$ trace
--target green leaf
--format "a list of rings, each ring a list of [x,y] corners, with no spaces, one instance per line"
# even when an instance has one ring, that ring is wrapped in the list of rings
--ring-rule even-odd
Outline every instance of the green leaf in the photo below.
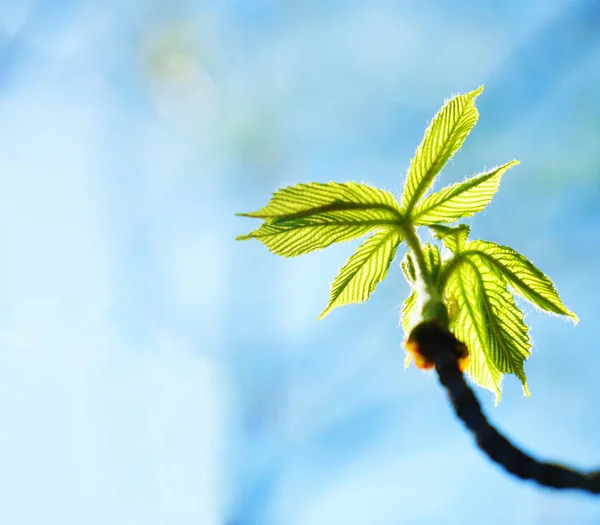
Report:
[[[450,328],[458,339],[466,344],[469,350],[470,360],[467,372],[475,383],[496,393],[498,399],[500,395],[500,386],[502,374],[486,356],[485,347],[487,343],[487,330],[485,317],[481,307],[481,298],[483,291],[475,271],[470,264],[461,264],[452,274],[447,284],[446,293],[454,298],[458,306],[458,313]]]
[[[280,189],[273,194],[268,204],[256,212],[236,214],[240,216],[265,219],[288,219],[292,217],[300,218],[328,212],[351,211],[358,213],[362,211],[368,211],[370,218],[373,214],[377,214],[377,218],[393,220],[401,217],[397,200],[389,192],[370,186],[353,182],[339,183],[335,182],[321,183],[314,182],[298,184]]]
[[[401,268],[405,277],[405,278],[410,286],[413,287],[416,281],[416,271],[414,262],[413,258],[409,252],[407,252],[401,262]]]
[[[402,306],[400,319],[402,328],[406,338],[410,333],[412,329],[418,322],[420,317],[417,309],[418,303],[418,298],[416,290],[412,290],[408,297],[405,300]],[[407,351],[405,359],[404,366],[406,369],[410,365],[411,359],[411,353]]]
[[[377,228],[380,224],[359,224],[348,222],[334,223],[325,218],[319,218],[297,219],[283,223],[275,223],[265,222],[256,230],[247,235],[238,237],[237,240],[244,240],[255,238],[264,244],[271,252],[284,257],[292,257],[308,253],[315,250],[322,249],[336,242],[344,242],[361,237]]]
[[[438,280],[442,264],[441,254],[437,245],[426,242],[422,244],[422,247],[426,265],[430,274],[432,281],[435,282]]]
[[[483,85],[476,90],[466,94],[457,96],[447,102],[436,115],[427,130],[421,143],[418,147],[409,167],[401,201],[403,211],[410,217],[416,204],[431,186],[435,177],[447,162],[461,146],[478,119],[478,113],[474,103],[475,99],[483,90]]]
[[[563,304],[551,280],[522,255],[508,247],[487,241],[477,240],[469,242],[467,250],[474,253],[484,260],[489,267],[494,269],[498,274],[515,292],[541,309],[548,312],[571,317],[577,323],[579,318]]]
[[[401,263],[401,267],[405,277],[412,290],[410,294],[404,302],[401,311],[401,324],[404,332],[408,334],[413,327],[421,320],[422,312],[420,309],[424,305],[418,301],[418,293],[415,288],[416,278],[416,274],[415,267],[412,256],[407,251]],[[438,279],[442,266],[441,255],[437,246],[429,243],[424,243],[422,246],[423,253],[426,265],[434,283]]]
[[[506,373],[514,374],[521,380],[525,393],[528,395],[523,363],[529,355],[531,345],[522,313],[516,305],[512,295],[495,272],[486,265],[484,259],[466,258],[452,275],[448,283],[448,292],[458,303],[458,314],[451,327],[457,338],[467,344],[471,359],[467,372],[477,384],[496,393],[496,402],[500,400],[502,375]]]
[[[437,246],[433,244],[425,242],[421,247],[427,268],[434,282],[438,279],[442,264],[441,255]],[[414,287],[416,280],[416,267],[411,254],[407,251],[401,263],[401,267],[404,275],[408,283],[411,287]]]
[[[300,255],[315,250],[324,248],[335,242],[343,242],[360,237],[378,228],[397,224],[402,218],[397,201],[390,193],[364,184],[332,182],[301,184],[281,189],[274,193],[269,203],[258,211],[237,215],[265,219],[264,223],[257,229],[246,235],[238,236],[237,240],[259,239],[271,252],[287,257]]]
[[[408,336],[412,328],[417,324],[418,320],[418,315],[416,309],[418,303],[417,298],[417,294],[415,290],[412,290],[408,297],[405,300],[402,306],[401,313],[401,324],[403,332]]]
[[[466,243],[470,232],[470,226],[463,224],[461,224],[456,227],[452,227],[434,224],[428,226],[434,231],[436,236],[443,242],[444,246],[455,254],[459,253],[462,250]]]
[[[469,217],[482,210],[487,206],[497,191],[503,174],[513,166],[518,165],[518,161],[514,160],[484,173],[474,176],[461,182],[447,187],[429,196],[416,205],[411,214],[412,221],[416,224],[426,225],[438,222],[451,223],[463,217]]]
[[[402,239],[398,231],[393,229],[382,229],[366,240],[348,260],[342,268],[332,283],[329,302],[324,311],[319,315],[320,320],[334,308],[347,304],[365,302],[374,290],[377,284],[385,278],[390,264]]]
[[[470,259],[477,269],[478,276],[483,290],[482,303],[488,330],[489,341],[486,352],[496,367],[500,372],[513,374],[521,380],[526,396],[528,392],[523,364],[530,354],[531,343],[522,312],[516,304],[512,293],[508,290],[505,283],[489,265],[487,259],[477,256],[471,256]]]

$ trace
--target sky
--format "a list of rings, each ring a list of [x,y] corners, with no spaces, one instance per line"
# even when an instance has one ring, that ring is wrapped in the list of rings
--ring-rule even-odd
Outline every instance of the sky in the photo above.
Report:
[[[517,379],[507,376],[498,408],[490,391],[476,391],[488,416],[500,429],[535,456],[590,469],[600,465],[598,409],[597,262],[600,253],[599,162],[600,2],[590,0],[478,1],[337,2],[253,0],[0,1],[0,495],[0,523],[244,525],[591,524],[600,521],[600,501],[583,493],[550,491],[511,478],[484,457],[454,415],[434,376],[405,366],[398,310],[409,290],[399,269],[403,248],[368,303],[341,308],[316,321],[328,299],[329,283],[356,246],[353,242],[294,259],[277,258],[258,243],[233,240],[256,225],[234,214],[260,208],[276,189],[296,182],[361,180],[399,194],[408,164],[428,122],[447,97],[486,85],[477,103],[481,120],[441,176],[441,186],[516,158],[522,163],[508,173],[490,207],[470,221],[472,235],[520,250],[554,280],[563,300],[581,318],[578,325],[543,314],[522,302],[535,346],[525,367],[532,396],[525,399]]]

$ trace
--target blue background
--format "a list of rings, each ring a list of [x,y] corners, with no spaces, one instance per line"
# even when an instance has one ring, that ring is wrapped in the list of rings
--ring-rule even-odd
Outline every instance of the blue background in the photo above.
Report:
[[[599,524],[600,501],[582,493],[549,491],[511,478],[484,458],[452,413],[435,376],[405,368],[398,308],[409,291],[396,261],[368,304],[345,307],[316,322],[328,298],[328,285],[357,243],[287,260],[270,255],[260,243],[236,243],[233,238],[256,225],[233,214],[259,208],[275,189],[295,182],[358,180],[399,193],[407,166],[428,122],[447,96],[487,85],[479,100],[480,122],[442,175],[441,186],[517,157],[522,164],[509,172],[491,206],[472,220],[473,236],[507,244],[524,253],[554,280],[566,305],[581,317],[578,327],[524,305],[534,342],[533,356],[526,366],[532,397],[526,400],[515,377],[506,378],[502,403],[495,409],[491,392],[477,391],[491,419],[516,442],[538,456],[588,468],[600,465],[598,351],[600,203],[600,2],[587,0],[346,2],[305,0],[107,1],[0,1],[0,524],[199,524],[204,525]]]

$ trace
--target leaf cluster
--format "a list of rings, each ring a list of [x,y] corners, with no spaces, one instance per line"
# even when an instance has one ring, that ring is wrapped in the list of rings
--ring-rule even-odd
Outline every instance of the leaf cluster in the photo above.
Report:
[[[468,346],[471,358],[467,371],[476,383],[496,393],[499,400],[501,380],[504,374],[514,374],[522,381],[524,392],[528,393],[523,363],[530,354],[531,342],[522,312],[514,300],[516,294],[544,311],[577,319],[563,304],[550,279],[522,255],[508,247],[482,240],[469,240],[470,228],[465,224],[453,224],[484,209],[498,190],[502,176],[519,162],[514,160],[431,193],[432,184],[444,166],[459,149],[478,120],[475,101],[483,86],[474,91],[456,96],[445,103],[432,120],[409,166],[400,200],[388,192],[368,185],[353,182],[305,183],[283,188],[274,193],[267,205],[257,211],[238,215],[264,220],[258,228],[237,240],[258,239],[273,253],[286,257],[298,256],[330,245],[370,235],[346,262],[332,283],[329,300],[319,319],[338,306],[366,301],[385,276],[400,244],[406,242],[408,249],[400,265],[412,291],[402,306],[401,323],[406,335],[420,320],[433,319],[447,327]],[[417,236],[416,227],[428,227],[446,250],[442,253],[438,244],[422,243]]]

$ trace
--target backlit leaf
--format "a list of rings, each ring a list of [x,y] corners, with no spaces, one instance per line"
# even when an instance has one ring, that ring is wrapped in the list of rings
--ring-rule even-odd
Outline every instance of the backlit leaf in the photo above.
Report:
[[[418,147],[409,167],[401,201],[402,207],[407,216],[411,216],[414,208],[432,184],[435,177],[447,162],[461,146],[478,119],[478,113],[474,103],[476,98],[483,90],[483,85],[476,90],[466,94],[457,96],[444,104],[427,129],[421,143]]]
[[[362,210],[366,210],[379,213],[378,218],[385,219],[396,219],[399,215],[399,208],[398,203],[394,196],[388,192],[368,185],[351,182],[340,183],[336,182],[320,183],[315,182],[298,184],[280,189],[273,194],[268,204],[256,212],[237,214],[241,216],[265,219],[300,217],[305,217],[320,213],[343,211],[353,211],[358,213]]]
[[[458,307],[457,314],[450,327],[456,337],[467,345],[470,357],[470,363],[466,371],[476,384],[494,392],[499,400],[502,374],[488,357],[485,350],[488,340],[486,318],[481,306],[481,298],[483,291],[481,283],[473,266],[466,264],[461,264],[452,274],[447,284],[447,293],[455,300]]]
[[[277,191],[266,206],[257,211],[239,215],[249,217],[266,219],[264,223],[257,229],[246,235],[238,236],[237,240],[259,239],[271,252],[287,257],[300,255],[315,250],[324,248],[335,242],[343,242],[360,237],[380,227],[394,225],[402,218],[397,201],[390,193],[364,184],[332,182],[301,184],[284,188]]]
[[[515,292],[541,309],[551,313],[569,316],[577,323],[578,317],[563,304],[551,280],[525,257],[512,249],[489,241],[476,240],[468,243],[467,251],[477,253],[486,263],[489,267],[494,269]]]
[[[429,225],[429,226],[435,233],[436,237],[443,241],[444,246],[455,254],[462,250],[466,243],[470,232],[470,226],[463,224],[461,224],[456,227],[451,227],[437,224]]]
[[[406,338],[408,335],[412,329],[418,322],[419,316],[417,308],[418,302],[417,292],[414,289],[405,300],[401,308],[401,313],[400,320],[402,329]],[[407,368],[410,364],[412,357],[410,352],[406,352],[404,367]]]
[[[522,312],[516,304],[512,293],[507,289],[506,285],[489,265],[487,260],[478,256],[471,256],[470,260],[476,265],[479,278],[483,289],[482,302],[483,310],[486,316],[489,335],[489,345],[486,350],[495,366],[500,372],[513,374],[521,380],[525,393],[528,393],[523,364],[530,354],[531,343]]]
[[[324,248],[336,242],[344,242],[361,237],[377,228],[379,224],[359,224],[349,221],[343,221],[337,224],[332,222],[331,218],[312,217],[303,219],[296,219],[279,223],[265,222],[256,230],[247,235],[238,237],[237,240],[244,240],[255,238],[264,244],[271,252],[284,257],[292,257],[308,253],[312,251]]]
[[[401,268],[405,277],[405,278],[410,286],[413,287],[416,281],[416,271],[412,255],[408,252],[407,252],[401,262]]]
[[[384,279],[390,264],[394,257],[398,246],[402,240],[400,234],[395,229],[382,229],[366,240],[347,261],[334,280],[331,287],[329,303],[319,317],[320,320],[334,308],[347,304],[365,302],[378,284]]]
[[[437,246],[426,241],[421,247],[427,268],[435,281],[439,275],[441,267],[441,255]],[[416,279],[416,269],[412,254],[408,251],[401,262],[401,267],[404,275],[409,285],[414,286]]]
[[[401,267],[408,284],[413,288],[410,294],[403,304],[401,312],[401,323],[404,333],[408,334],[413,327],[421,320],[421,313],[420,308],[424,305],[418,301],[418,296],[417,291],[414,287],[416,282],[416,272],[412,255],[407,252],[404,257],[401,263]],[[428,243],[423,243],[422,248],[426,266],[433,280],[437,280],[440,273],[442,264],[440,252],[436,245]]]
[[[408,297],[405,300],[402,306],[401,313],[401,324],[403,332],[408,335],[413,326],[418,323],[418,315],[416,312],[417,302],[417,294],[415,290],[412,290]]]
[[[476,255],[470,255],[459,267],[449,283],[449,291],[459,304],[458,315],[452,326],[455,335],[467,343],[471,357],[471,362],[467,371],[475,382],[496,393],[496,400],[499,401],[502,374],[514,374],[521,380],[525,393],[529,395],[523,365],[530,353],[531,344],[521,310],[516,305],[512,294],[498,275],[488,264],[486,260]]]
[[[487,172],[472,177],[461,182],[447,187],[429,196],[417,204],[411,214],[411,218],[414,223],[425,225],[438,222],[451,223],[463,217],[469,217],[484,209],[494,196],[498,189],[502,175],[511,167],[517,165],[519,161],[512,161],[502,166],[497,167]]]
[[[422,246],[422,250],[424,255],[426,266],[433,282],[437,282],[440,273],[442,262],[441,255],[439,249],[437,245],[426,242]]]

